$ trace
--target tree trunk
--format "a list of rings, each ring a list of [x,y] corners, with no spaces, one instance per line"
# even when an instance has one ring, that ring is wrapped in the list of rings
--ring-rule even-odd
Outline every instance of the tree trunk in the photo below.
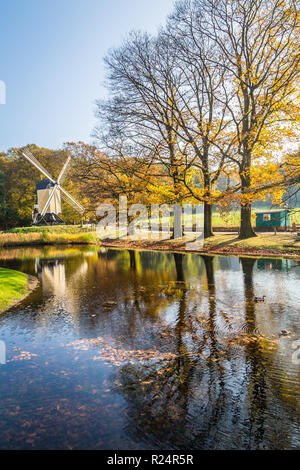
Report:
[[[179,204],[175,204],[174,206],[173,204],[173,217],[174,215],[173,222],[173,231],[171,237],[171,239],[177,239],[182,237],[183,236],[182,227],[182,208]]]
[[[184,274],[184,269],[183,265],[184,255],[180,253],[173,253],[176,269],[176,278],[177,282],[183,282],[185,281]]]
[[[256,237],[256,235],[252,227],[252,223],[251,218],[252,207],[251,203],[246,202],[246,203],[242,201],[241,208],[241,220],[239,238],[242,239],[246,239]],[[242,189],[242,195],[245,194],[251,185],[251,158],[250,153],[245,160],[244,164],[240,172],[241,185]]]
[[[209,170],[208,163],[208,159],[207,154],[203,161],[204,171],[203,169],[204,185],[205,192],[204,213],[204,238],[208,238],[214,235],[212,228],[212,209],[213,207],[211,201],[211,176]]]
[[[135,271],[136,271],[136,264],[135,251],[131,250],[128,250],[130,257],[130,268]]]
[[[214,234],[212,228],[212,209],[213,209],[212,205],[206,202],[204,204],[204,238],[208,238],[214,236]]]
[[[253,271],[256,260],[249,258],[240,258],[240,263],[241,261],[244,280],[245,306],[246,313],[245,318],[247,326],[247,333],[252,335],[255,331],[256,325],[254,294]]]
[[[246,204],[241,206],[241,221],[239,237],[241,239],[246,239],[254,237],[256,237],[256,233],[254,231],[252,227],[251,214],[251,204]]]

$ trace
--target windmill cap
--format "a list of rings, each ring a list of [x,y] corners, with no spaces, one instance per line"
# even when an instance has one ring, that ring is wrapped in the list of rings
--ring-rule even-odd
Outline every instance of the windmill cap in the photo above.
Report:
[[[44,190],[54,186],[54,185],[50,180],[46,179],[38,182],[36,188],[37,192],[39,190]]]

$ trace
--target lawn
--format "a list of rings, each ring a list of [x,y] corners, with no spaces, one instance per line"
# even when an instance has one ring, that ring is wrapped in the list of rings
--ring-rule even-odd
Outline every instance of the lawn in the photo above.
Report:
[[[4,268],[0,268],[0,312],[7,308],[11,304],[16,301],[22,298],[26,293],[26,286],[28,281],[28,277],[26,274],[16,271]]]
[[[212,223],[213,227],[225,227],[229,228],[234,227],[239,227],[240,223],[240,209],[236,209],[229,212],[224,212],[222,213],[217,210],[214,210],[212,218]],[[290,216],[290,224],[300,224],[300,208],[292,210]],[[254,228],[256,224],[256,211],[264,210],[263,208],[256,208],[254,207],[252,211],[252,223]],[[194,225],[196,222],[196,215],[194,214],[193,216],[185,215],[185,220],[188,225],[192,221]],[[169,219],[161,217],[160,222],[167,224]],[[170,219],[170,223],[172,227],[173,224],[173,217],[171,214]],[[153,222],[157,222],[157,218],[153,218]],[[266,208],[266,210],[270,210]]]
[[[222,249],[224,248],[238,250],[236,249],[248,250],[258,252],[266,250],[277,251],[287,253],[296,253],[300,255],[300,238],[293,234],[287,233],[282,233],[275,235],[272,233],[261,233],[255,237],[244,240],[239,240],[236,235],[220,235],[218,234],[214,237],[206,239],[205,244],[205,248]]]
[[[195,238],[195,235],[190,234],[181,238],[171,239],[164,237],[155,240],[148,237],[138,238],[134,236],[115,240],[106,240],[102,242],[103,246],[108,247],[115,247],[121,249],[130,249],[164,251],[177,251],[182,252],[191,251],[214,254],[240,256],[272,256],[279,257],[283,256],[288,257],[300,257],[300,238],[291,233],[282,233],[275,235],[272,233],[263,233],[259,234],[255,237],[245,240],[241,240],[234,234],[220,234],[216,233],[214,237],[209,238],[204,241]],[[190,243],[196,241],[195,245]]]

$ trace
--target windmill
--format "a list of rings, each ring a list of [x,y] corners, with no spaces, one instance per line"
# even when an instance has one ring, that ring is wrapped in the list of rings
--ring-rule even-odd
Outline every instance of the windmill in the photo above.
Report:
[[[61,186],[62,181],[66,173],[67,168],[71,160],[70,155],[67,159],[56,181],[51,175],[38,161],[30,151],[26,150],[21,152],[24,157],[48,179],[46,179],[39,182],[36,187],[37,197],[37,202],[32,213],[32,225],[54,225],[63,224],[64,222],[59,215],[62,212],[61,207],[61,198],[62,198],[77,211],[83,215],[85,209]]]

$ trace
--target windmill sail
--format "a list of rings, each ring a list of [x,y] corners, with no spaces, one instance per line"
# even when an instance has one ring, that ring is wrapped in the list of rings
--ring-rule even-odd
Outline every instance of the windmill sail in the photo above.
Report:
[[[70,163],[71,159],[71,157],[69,156],[66,161],[57,179],[57,183],[59,184],[62,183],[63,180],[66,172],[66,170]]]
[[[55,181],[51,175],[50,174],[33,155],[30,151],[26,150],[27,151],[22,152],[22,155],[39,170],[47,178],[53,183],[55,183]]]
[[[82,205],[77,202],[66,190],[59,185],[58,186],[58,187],[62,194],[61,195],[64,200],[76,210],[81,213],[83,213],[85,210]]]

